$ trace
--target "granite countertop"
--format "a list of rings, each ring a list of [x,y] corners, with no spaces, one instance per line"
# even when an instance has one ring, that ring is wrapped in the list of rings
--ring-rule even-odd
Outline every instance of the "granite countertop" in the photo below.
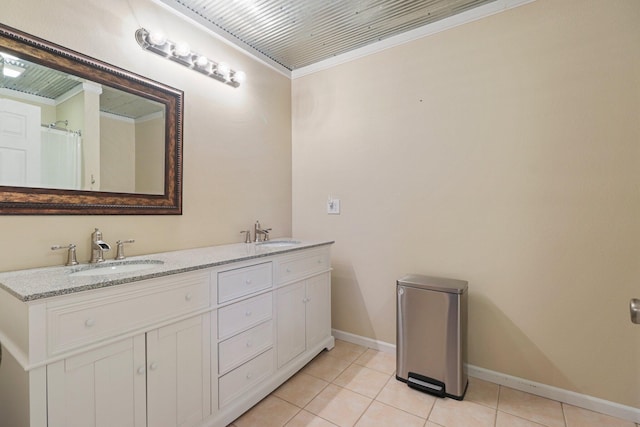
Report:
[[[122,261],[106,261],[97,265],[83,264],[68,267],[64,266],[39,268],[0,273],[0,287],[23,302],[34,301],[39,299],[132,282],[213,267],[221,265],[300,250],[335,243],[332,241],[300,241],[294,245],[268,247],[253,243],[242,243],[216,246],[129,257]],[[85,270],[132,263],[153,263],[153,267],[144,270],[105,275],[70,276],[70,274]],[[292,239],[274,238],[272,242]]]

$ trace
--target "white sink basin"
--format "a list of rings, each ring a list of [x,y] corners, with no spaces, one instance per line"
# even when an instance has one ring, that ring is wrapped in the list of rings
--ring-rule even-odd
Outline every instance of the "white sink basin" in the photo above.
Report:
[[[142,261],[127,261],[105,264],[100,265],[93,267],[93,266],[70,274],[69,277],[96,276],[111,275],[125,273],[130,273],[155,268],[165,263],[163,261],[155,260],[146,260]]]
[[[301,243],[300,241],[292,240],[275,240],[271,241],[268,241],[264,242],[256,243],[256,247],[271,248],[277,248],[288,247],[297,245]]]

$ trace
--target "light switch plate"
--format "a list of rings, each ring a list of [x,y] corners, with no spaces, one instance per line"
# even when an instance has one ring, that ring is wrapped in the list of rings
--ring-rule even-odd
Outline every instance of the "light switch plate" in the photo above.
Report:
[[[332,214],[339,215],[340,213],[340,200],[338,199],[328,199],[327,204],[327,212],[328,214]]]

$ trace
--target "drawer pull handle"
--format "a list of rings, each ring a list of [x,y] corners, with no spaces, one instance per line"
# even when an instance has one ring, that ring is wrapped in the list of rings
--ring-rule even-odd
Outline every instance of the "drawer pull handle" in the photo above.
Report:
[[[192,295],[191,293],[188,293],[185,295],[185,299],[187,302],[192,300]]]
[[[155,371],[158,367],[157,363],[153,362],[149,365],[150,370]]]
[[[144,367],[140,367],[137,369],[137,373],[140,375],[143,375],[145,373],[145,369]]]
[[[247,341],[246,346],[248,348],[252,347],[252,343],[249,339],[249,341]]]
[[[245,314],[248,318],[249,317],[252,315],[252,312],[249,310],[247,310]]]
[[[86,320],[85,321],[84,323],[86,327],[91,327],[95,325],[95,320],[90,318]]]

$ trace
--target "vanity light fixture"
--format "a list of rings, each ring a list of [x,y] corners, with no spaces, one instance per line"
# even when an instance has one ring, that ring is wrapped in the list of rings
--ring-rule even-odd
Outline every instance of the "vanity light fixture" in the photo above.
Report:
[[[236,88],[246,81],[246,75],[243,71],[233,70],[226,62],[216,62],[211,60],[205,56],[191,50],[188,44],[183,42],[174,42],[167,39],[165,35],[159,32],[150,32],[143,28],[136,30],[135,36],[136,40],[141,47],[146,50],[162,56],[215,79]]]

